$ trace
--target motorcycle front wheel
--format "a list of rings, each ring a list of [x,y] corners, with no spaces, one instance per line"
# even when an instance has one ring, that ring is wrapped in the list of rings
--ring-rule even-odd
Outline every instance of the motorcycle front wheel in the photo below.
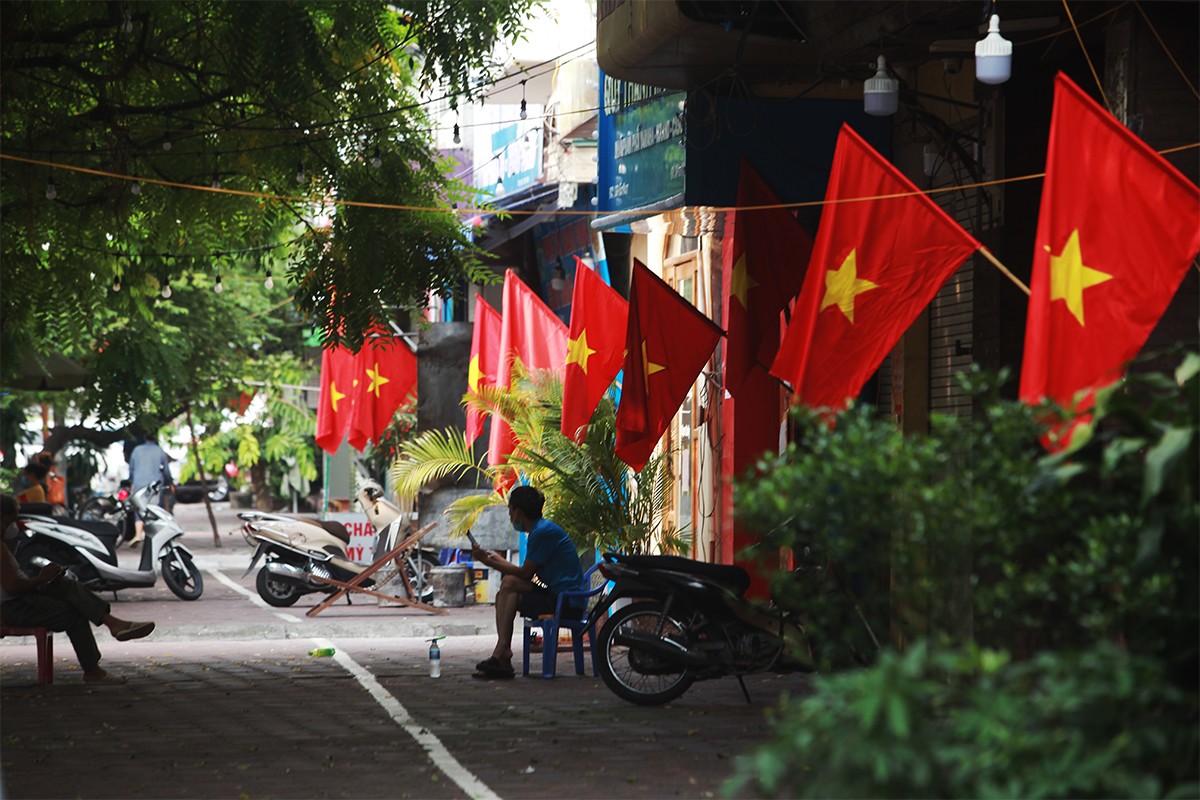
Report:
[[[276,607],[289,607],[298,601],[302,593],[296,586],[273,575],[265,564],[256,575],[256,588],[261,598],[270,605]]]
[[[678,620],[664,614],[662,605],[655,602],[639,602],[621,608],[612,615],[600,631],[597,644],[599,657],[598,666],[601,677],[610,690],[626,701],[641,705],[658,705],[668,703],[683,695],[696,679],[693,673],[684,667],[671,663],[655,654],[623,642],[627,635],[658,636],[686,645],[686,633]]]
[[[189,554],[181,550],[171,550],[160,560],[161,570],[164,581],[170,590],[179,598],[185,600],[194,600],[199,598],[203,591],[203,579],[200,571]]]

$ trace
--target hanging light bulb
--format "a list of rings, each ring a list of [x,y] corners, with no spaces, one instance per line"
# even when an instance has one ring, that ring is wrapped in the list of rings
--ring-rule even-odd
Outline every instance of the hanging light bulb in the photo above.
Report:
[[[172,291],[168,280],[164,280],[161,292],[161,297],[165,299],[169,299],[172,295]]]
[[[382,164],[382,160],[379,148],[375,147],[370,160],[370,164],[372,168],[377,169],[381,168]]]
[[[124,12],[121,28],[122,33],[127,34],[132,33],[134,27],[132,19],[131,13],[127,8]]]
[[[1000,33],[1000,23],[998,15],[991,14],[987,36],[975,44],[976,78],[982,83],[995,85],[1005,83],[1011,77],[1012,42],[1004,38]]]
[[[162,144],[162,149],[165,151],[170,151],[172,148],[172,142],[169,140],[165,140]]]
[[[453,127],[453,144],[461,144],[460,126],[456,122]]]
[[[303,161],[298,161],[297,168],[296,176],[295,176],[297,184],[304,184],[306,180],[306,176],[302,162]]]
[[[527,119],[528,115],[527,110],[527,104],[525,94],[526,85],[527,79],[520,81],[522,89],[522,98],[520,104],[520,112],[519,116],[523,120]]]
[[[272,276],[272,272],[268,269],[264,282],[264,287],[268,290],[273,289],[275,284]]]
[[[875,75],[864,83],[864,112],[876,116],[889,116],[895,114],[898,109],[899,81],[888,74],[885,57],[881,54],[877,59],[877,71]]]
[[[214,172],[211,184],[211,188],[216,189],[220,189],[222,185],[218,174],[215,170]]]
[[[56,187],[51,178],[48,180],[45,191],[45,196],[47,200],[52,200],[56,199],[57,195]]]
[[[222,279],[220,273],[219,272],[216,274],[216,278],[214,288],[214,293],[221,294],[224,290]]]
[[[140,195],[142,192],[142,187],[140,182],[134,181],[131,186],[129,191],[136,196]]]
[[[112,292],[117,293],[121,291],[120,275],[116,274],[113,281],[112,286]]]
[[[497,182],[495,192],[498,195],[505,193],[505,186],[501,177]]]

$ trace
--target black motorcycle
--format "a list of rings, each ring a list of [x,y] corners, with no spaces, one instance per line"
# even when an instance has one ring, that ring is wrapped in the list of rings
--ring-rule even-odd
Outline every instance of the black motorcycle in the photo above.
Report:
[[[606,685],[623,700],[642,705],[664,704],[680,697],[696,680],[735,676],[749,701],[742,675],[766,671],[787,672],[812,670],[812,662],[797,612],[754,604],[743,596],[751,583],[747,571],[737,566],[707,563],[675,556],[622,555],[607,553],[599,571],[612,582],[601,603],[607,609],[620,597],[633,600],[612,613],[599,633],[596,645],[598,670]]]

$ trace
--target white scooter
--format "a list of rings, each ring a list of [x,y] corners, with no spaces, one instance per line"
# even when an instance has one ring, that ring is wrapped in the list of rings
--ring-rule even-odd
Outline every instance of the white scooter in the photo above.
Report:
[[[248,510],[237,515],[243,522],[243,536],[255,551],[243,577],[251,572],[262,558],[265,562],[256,577],[256,588],[264,601],[275,607],[292,606],[303,594],[336,592],[338,587],[313,577],[348,582],[368,567],[348,559],[346,549],[351,535],[340,522],[300,516]],[[384,493],[377,483],[368,480],[361,483],[357,496],[358,501],[377,533],[374,559],[381,557],[401,541],[403,514],[398,507],[384,499]],[[414,549],[408,551],[405,561],[406,573],[416,599],[425,602],[432,598],[431,569],[439,564],[436,553]],[[376,584],[373,576],[360,584],[366,589]]]
[[[119,566],[116,549],[122,538],[121,532],[114,524],[22,511],[19,521],[20,532],[13,553],[24,573],[34,574],[48,563],[61,564],[69,576],[95,591],[115,591],[127,588],[145,588],[155,585],[158,563],[164,581],[174,594],[184,600],[197,600],[203,593],[203,579],[190,551],[178,541],[185,533],[172,515],[154,503],[161,486],[161,482],[154,482],[119,501],[122,515],[136,511],[143,518],[145,534],[139,565],[134,570]],[[133,525],[127,523],[125,537],[131,536]]]

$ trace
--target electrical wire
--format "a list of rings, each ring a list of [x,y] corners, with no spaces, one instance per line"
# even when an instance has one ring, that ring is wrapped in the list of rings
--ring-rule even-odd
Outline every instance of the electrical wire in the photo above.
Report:
[[[1090,69],[1099,92],[1107,110],[1112,114],[1112,108],[1107,98],[1102,82],[1099,77],[1091,57],[1084,43],[1078,27],[1075,22],[1067,0],[1062,0],[1062,4],[1074,31],[1081,50]]]

